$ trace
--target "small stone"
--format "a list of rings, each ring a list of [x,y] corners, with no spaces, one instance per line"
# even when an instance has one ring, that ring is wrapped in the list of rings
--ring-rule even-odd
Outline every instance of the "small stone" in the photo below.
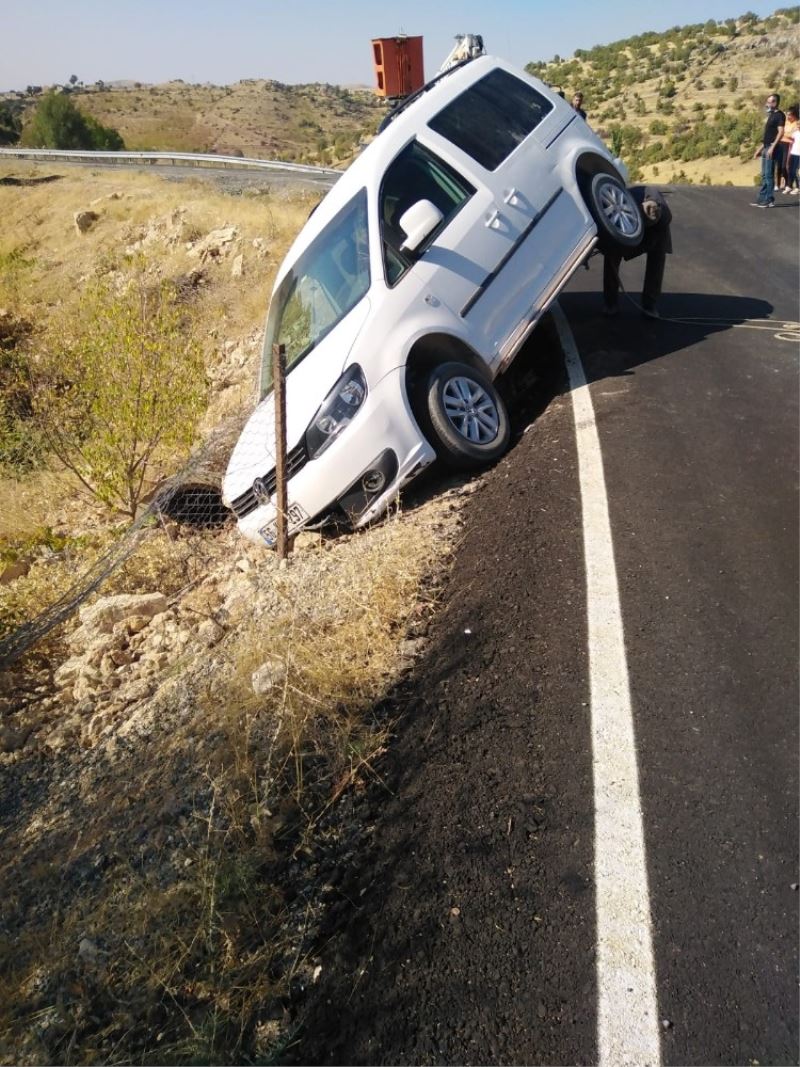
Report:
[[[257,695],[263,695],[283,684],[286,676],[286,669],[283,663],[271,661],[267,661],[253,672],[251,682],[253,692]]]
[[[87,210],[85,211],[79,211],[74,213],[74,221],[76,229],[79,234],[85,234],[94,224],[101,217],[94,211]]]
[[[78,951],[78,957],[85,963],[91,965],[97,963],[98,953],[97,947],[88,937],[83,937],[79,942]]]
[[[666,1030],[671,1029],[673,1024],[671,1020],[664,1018],[661,1024],[663,1029]]]
[[[0,585],[4,585],[9,584],[18,578],[26,576],[30,569],[30,565],[24,561],[18,561],[7,564],[0,574]]]
[[[455,906],[450,909],[450,915],[454,918],[458,918],[461,913],[461,909],[457,906]]]

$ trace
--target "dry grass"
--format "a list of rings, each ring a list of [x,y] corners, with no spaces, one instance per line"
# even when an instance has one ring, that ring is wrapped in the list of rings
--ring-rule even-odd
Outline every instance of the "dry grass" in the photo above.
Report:
[[[23,1063],[267,1063],[289,1036],[281,1008],[299,984],[313,982],[315,933],[326,890],[316,857],[338,848],[333,811],[343,793],[359,790],[377,774],[391,720],[381,708],[406,662],[397,650],[411,625],[429,616],[436,594],[430,578],[440,573],[458,525],[451,501],[439,499],[360,534],[326,541],[307,535],[288,566],[246,544],[231,528],[206,534],[167,524],[146,528],[140,548],[102,585],[101,594],[161,591],[193,643],[177,646],[148,696],[125,702],[126,675],[119,688],[75,705],[52,696],[47,680],[67,653],[59,630],[16,670],[33,672],[24,707],[3,721],[33,732],[24,749],[0,756],[24,819],[6,813],[0,875],[6,937],[0,940],[0,1060]],[[225,223],[239,227],[247,266],[253,238],[261,238],[269,250],[241,280],[232,279],[227,261],[200,264],[208,280],[186,303],[209,338],[208,368],[216,389],[208,424],[237,391],[251,400],[252,366],[224,367],[226,345],[260,332],[274,268],[311,207],[309,202],[224,197],[201,183],[170,184],[152,176],[70,170],[61,181],[42,186],[0,187],[0,209],[6,221],[0,254],[23,248],[26,267],[13,278],[15,303],[42,324],[71,304],[87,280],[124,270],[124,247],[145,238],[144,250],[158,276],[176,278],[197,267],[184,246]],[[0,589],[0,619],[7,628],[21,623],[66,592],[123,533],[111,517],[86,504],[67,475],[41,470],[22,479],[0,478],[0,545],[16,546],[31,564],[29,574]],[[101,216],[92,230],[79,237],[72,213],[90,206]],[[210,648],[194,641],[194,630],[211,619],[221,634]],[[252,673],[270,661],[274,684],[254,693]],[[50,742],[68,726],[67,747],[54,757]],[[179,218],[180,241],[170,237]]]
[[[305,547],[285,568],[270,556],[252,577],[255,588],[226,626],[227,635],[206,665],[193,658],[175,667],[155,698],[128,719],[124,750],[114,745],[85,761],[70,788],[70,818],[62,818],[57,799],[40,808],[24,829],[8,833],[0,883],[8,888],[7,911],[11,930],[24,914],[19,939],[0,948],[0,1055],[15,1062],[144,1063],[267,1063],[289,1036],[280,1008],[297,984],[313,982],[315,933],[325,896],[324,880],[316,873],[316,859],[336,838],[326,815],[346,790],[357,790],[376,775],[391,721],[375,711],[399,676],[397,647],[411,620],[428,616],[437,596],[429,581],[457,528],[448,502],[434,501],[408,516],[396,515],[370,532]],[[155,532],[140,561],[120,584],[162,582],[185,549]],[[251,673],[267,660],[277,667],[272,689],[254,694]],[[229,538],[206,547],[206,565],[214,568],[231,559]]]
[[[708,159],[695,160],[686,162],[664,162],[653,165],[646,165],[641,168],[644,182],[654,181],[660,184],[685,183],[720,186],[729,185],[741,187],[751,187],[760,181],[760,161],[743,161],[726,157],[715,157]]]
[[[199,283],[188,286],[186,301],[192,329],[202,342],[211,381],[224,381],[226,390],[215,389],[205,427],[214,428],[221,414],[230,413],[252,396],[258,345],[275,270],[316,199],[304,195],[278,200],[268,197],[229,197],[200,181],[168,182],[150,175],[71,168],[57,181],[35,186],[0,186],[0,215],[5,220],[0,241],[0,306],[36,326],[24,349],[34,359],[39,338],[59,322],[75,318],[83,288],[98,278],[113,282],[127,277],[132,256],[141,257],[152,275],[179,282],[200,273]],[[0,547],[27,537],[38,528],[75,522],[67,504],[76,497],[73,484],[59,476],[40,474],[21,481],[12,477],[0,478]],[[233,253],[201,262],[186,245],[225,225],[235,227],[239,236],[234,251],[243,255],[243,278],[231,277]],[[90,231],[80,235],[74,224],[74,214],[90,208],[100,216]],[[3,168],[15,176],[41,178],[42,172],[17,164]],[[238,346],[245,355],[233,368],[224,367],[226,350]]]
[[[111,274],[124,268],[129,249],[138,246],[146,258],[151,258],[164,277],[176,277],[205,266],[210,282],[201,302],[207,328],[226,326],[232,333],[261,323],[276,266],[316,200],[300,194],[293,200],[275,200],[269,197],[229,197],[200,181],[167,182],[156,177],[129,172],[96,172],[80,167],[66,170],[57,182],[30,187],[0,186],[0,213],[4,219],[0,256],[19,249],[28,263],[20,299],[25,303],[52,306],[69,300],[85,279]],[[244,259],[245,278],[237,280],[230,278],[230,259],[203,264],[186,249],[186,243],[228,224],[237,227]],[[101,217],[87,234],[79,234],[74,224],[74,213],[90,209]],[[12,174],[42,176],[19,164],[3,168]],[[264,241],[263,251],[255,252],[253,239]]]

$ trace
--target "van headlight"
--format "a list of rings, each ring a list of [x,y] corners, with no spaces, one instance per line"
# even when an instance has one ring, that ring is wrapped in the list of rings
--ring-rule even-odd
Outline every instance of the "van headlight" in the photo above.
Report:
[[[353,364],[346,371],[325,399],[306,430],[306,446],[309,459],[317,458],[343,431],[352,420],[363,403],[367,393],[366,379],[359,365]]]

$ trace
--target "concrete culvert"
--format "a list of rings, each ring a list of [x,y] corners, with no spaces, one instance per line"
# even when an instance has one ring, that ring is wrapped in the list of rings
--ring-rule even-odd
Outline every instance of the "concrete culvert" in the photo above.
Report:
[[[222,501],[220,490],[215,486],[199,483],[186,483],[163,495],[157,502],[157,507],[163,515],[178,523],[200,528],[217,528],[232,520],[232,514]]]

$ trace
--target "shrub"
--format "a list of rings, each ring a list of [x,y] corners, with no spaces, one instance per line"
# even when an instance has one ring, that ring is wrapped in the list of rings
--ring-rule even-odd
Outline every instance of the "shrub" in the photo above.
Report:
[[[8,102],[0,103],[0,145],[16,143],[19,139],[22,125],[20,110],[11,106]]]
[[[189,336],[174,288],[164,284],[153,289],[141,271],[121,296],[101,284],[85,293],[72,320],[62,324],[58,334],[67,339],[59,344],[51,340],[38,361],[34,377],[34,404],[37,422],[49,447],[93,496],[110,507],[134,518],[142,497],[151,490],[171,458],[190,447],[207,393],[200,346]]]
[[[33,118],[23,129],[21,140],[24,146],[68,150],[73,149],[99,150],[108,149],[118,150],[125,147],[118,131],[103,126],[93,118],[85,116],[67,95],[51,91],[46,93],[36,108]]]

